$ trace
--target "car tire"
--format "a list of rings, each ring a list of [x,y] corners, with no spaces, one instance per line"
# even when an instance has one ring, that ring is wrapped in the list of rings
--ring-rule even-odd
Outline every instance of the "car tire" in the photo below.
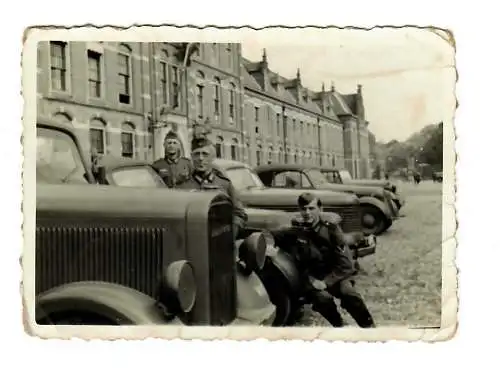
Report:
[[[362,219],[363,231],[365,235],[379,235],[387,230],[390,226],[387,221],[383,213],[377,208],[373,206],[367,205],[362,205]]]

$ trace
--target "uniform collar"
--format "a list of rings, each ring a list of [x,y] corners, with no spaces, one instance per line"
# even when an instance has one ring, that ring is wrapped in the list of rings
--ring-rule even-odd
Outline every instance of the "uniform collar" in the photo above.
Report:
[[[214,173],[211,171],[210,171],[206,173],[202,175],[202,174],[198,172],[194,172],[193,175],[194,179],[199,183],[207,182],[212,183],[215,177]]]
[[[171,158],[167,156],[164,157],[165,161],[169,164],[174,164],[178,163],[178,162],[180,158],[178,155],[176,155],[172,158]]]

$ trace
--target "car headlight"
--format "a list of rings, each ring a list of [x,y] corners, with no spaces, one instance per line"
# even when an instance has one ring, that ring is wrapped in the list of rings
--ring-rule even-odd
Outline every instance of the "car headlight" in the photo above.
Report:
[[[243,240],[237,241],[238,255],[240,260],[251,270],[261,270],[264,266],[266,258],[266,252],[269,239],[266,239],[266,235],[261,232],[256,232],[251,234]]]
[[[170,310],[176,312],[180,311],[184,313],[190,312],[193,308],[196,302],[197,288],[193,269],[190,263],[185,260],[181,260],[172,263],[166,267],[163,275],[162,284],[162,303]]]

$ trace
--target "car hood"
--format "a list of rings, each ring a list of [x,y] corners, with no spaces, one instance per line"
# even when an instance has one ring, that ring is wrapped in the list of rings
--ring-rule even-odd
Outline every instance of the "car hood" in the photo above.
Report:
[[[322,190],[292,189],[272,188],[251,188],[253,189],[242,190],[238,191],[238,195],[243,204],[249,207],[270,208],[297,206],[297,198],[304,192],[311,192],[321,199],[324,206],[332,205],[333,206],[349,206],[355,204],[359,204],[358,198],[354,195],[345,193]]]
[[[291,213],[277,210],[272,210],[253,208],[245,208],[245,211],[248,217],[248,222],[247,220],[246,226],[253,229],[262,230],[270,230],[277,229],[281,227],[289,225],[294,214],[295,213]]]
[[[369,179],[354,179],[353,180],[349,180],[346,184],[354,185],[371,186],[375,186],[379,187],[386,188],[392,187],[393,184],[391,182],[383,180]]]
[[[345,184],[340,184],[326,183],[318,186],[318,189],[322,189],[326,190],[353,193],[359,196],[370,196],[377,195],[383,198],[384,192],[383,188],[374,186],[368,186]]]

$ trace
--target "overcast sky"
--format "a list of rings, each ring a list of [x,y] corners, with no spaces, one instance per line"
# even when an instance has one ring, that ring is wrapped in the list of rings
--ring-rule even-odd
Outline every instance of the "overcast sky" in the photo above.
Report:
[[[288,37],[285,42],[276,41],[286,39],[253,37],[245,39],[242,44],[243,56],[254,61],[261,60],[262,49],[266,48],[270,69],[286,77],[294,77],[299,66],[303,84],[314,90],[320,90],[323,81],[327,90],[333,81],[337,90],[343,93],[355,92],[357,84],[362,84],[367,119],[370,123],[369,128],[376,136],[378,141],[403,140],[426,125],[448,120],[452,116],[455,97],[454,88],[456,77],[454,67],[454,50],[442,37],[429,31],[416,29],[380,29],[371,31],[353,30],[335,30],[321,39],[301,38],[298,34]]]

